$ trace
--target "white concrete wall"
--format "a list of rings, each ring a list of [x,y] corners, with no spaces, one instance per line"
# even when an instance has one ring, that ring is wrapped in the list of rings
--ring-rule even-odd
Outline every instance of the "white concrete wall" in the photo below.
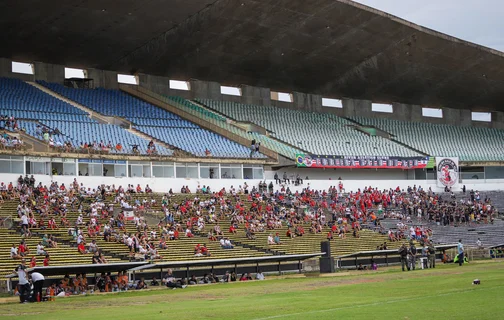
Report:
[[[129,183],[135,185],[139,184],[144,188],[147,183],[156,192],[167,192],[171,187],[175,193],[180,192],[181,187],[187,185],[191,191],[195,191],[198,185],[206,185],[211,187],[215,191],[219,190],[223,187],[228,188],[231,186],[237,187],[245,182],[251,187],[258,184],[260,180],[226,179],[187,179],[165,178],[127,178],[79,176],[80,177],[68,176],[33,175],[36,179],[37,183],[41,182],[45,185],[49,185],[53,180],[68,185],[72,183],[75,177],[79,183],[83,183],[87,187],[95,187],[102,184],[109,185],[113,185],[126,187]],[[414,185],[421,186],[425,189],[431,188],[435,191],[442,191],[442,188],[437,188],[435,180],[413,180],[375,179],[371,178],[367,180],[347,180],[343,179],[344,186],[347,192],[363,188],[367,186],[377,187],[381,189],[396,188],[398,185],[402,190]],[[468,191],[472,189],[481,191],[500,190],[504,190],[504,179],[502,180],[474,180],[469,183],[464,183],[460,184],[456,191],[460,190],[464,184],[465,184]],[[309,184],[311,188],[320,190],[327,189],[331,186],[337,186],[338,180],[308,180],[301,186],[297,187],[290,185],[291,191],[300,191]],[[19,175],[15,174],[2,174],[0,181],[7,183],[12,181],[15,185]],[[269,179],[270,173],[268,173],[266,181],[269,183],[272,179]],[[275,190],[281,186],[275,184]]]

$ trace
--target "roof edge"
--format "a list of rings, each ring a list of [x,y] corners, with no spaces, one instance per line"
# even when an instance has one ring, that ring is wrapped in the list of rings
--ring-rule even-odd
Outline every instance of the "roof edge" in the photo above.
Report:
[[[365,10],[374,14],[380,15],[424,33],[425,33],[453,42],[465,45],[494,54],[501,57],[504,57],[504,52],[481,45],[446,34],[414,23],[404,19],[372,7],[350,0],[335,0],[341,3],[347,4],[362,10]]]

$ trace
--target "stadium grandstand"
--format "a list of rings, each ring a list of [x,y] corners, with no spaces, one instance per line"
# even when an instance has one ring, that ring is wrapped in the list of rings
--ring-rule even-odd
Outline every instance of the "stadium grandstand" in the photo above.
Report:
[[[88,275],[96,291],[120,291],[140,285],[122,273],[154,275],[148,272],[177,264],[175,287],[189,284],[189,267],[212,274],[216,265],[234,266],[234,270],[281,271],[333,270],[339,259],[351,257],[353,263],[338,267],[355,267],[360,254],[372,265],[399,261],[399,249],[404,242],[428,250],[430,258],[446,259],[445,249],[460,241],[483,257],[490,248],[504,244],[502,215],[504,172],[504,116],[503,53],[445,35],[351,1],[321,0],[316,7],[305,1],[207,1],[143,2],[128,1],[120,6],[111,2],[87,1],[70,5],[29,1],[33,15],[15,18],[28,5],[13,3],[0,12],[0,41],[8,45],[0,47],[0,277],[11,276],[20,264],[50,277],[44,287],[55,282],[63,296],[87,291],[85,265],[108,265],[112,275]],[[70,68],[79,70],[78,76],[69,75]],[[83,21],[89,29],[81,33]],[[145,24],[158,18],[161,23]],[[164,280],[171,283],[171,272]]]

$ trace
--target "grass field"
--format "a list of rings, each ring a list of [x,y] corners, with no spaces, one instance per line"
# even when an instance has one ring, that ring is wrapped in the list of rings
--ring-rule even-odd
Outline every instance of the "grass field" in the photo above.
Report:
[[[294,276],[255,282],[193,286],[186,289],[170,290],[166,289],[112,294],[99,294],[61,299],[55,302],[32,304],[6,303],[0,305],[0,318],[14,317],[20,319],[158,319],[365,319],[504,319],[504,263],[492,261],[483,261],[459,267],[455,265],[440,265],[436,269],[402,272],[396,267],[376,272],[359,272],[355,271],[327,276]],[[478,278],[483,283],[478,286],[472,285],[472,280]]]

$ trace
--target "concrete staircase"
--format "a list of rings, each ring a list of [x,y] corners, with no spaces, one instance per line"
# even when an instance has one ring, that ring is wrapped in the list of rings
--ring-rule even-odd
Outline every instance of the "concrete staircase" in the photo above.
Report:
[[[152,140],[156,143],[154,144],[160,145],[168,149],[174,150],[174,156],[177,157],[194,157],[196,156],[192,154],[175,147],[142,132],[132,127],[130,127],[127,131],[139,137],[148,141]]]
[[[43,141],[36,138],[25,133],[21,131],[20,131],[13,133],[14,132],[9,132],[7,133],[11,136],[15,136],[21,139],[26,147],[28,151],[43,152],[48,152],[52,151],[48,144]],[[26,122],[30,120],[22,120]]]
[[[109,117],[101,114],[85,106],[71,100],[35,82],[27,81],[28,84],[46,93],[77,108],[87,113],[90,118],[97,121],[97,122],[107,124],[114,123],[114,117]]]
[[[235,127],[231,128],[232,125],[226,122],[213,120],[202,116],[201,114],[175,102],[166,97],[153,92],[147,89],[138,86],[120,85],[120,90],[133,96],[179,116],[205,129],[215,133],[244,146],[249,147],[252,138],[244,131]],[[259,151],[266,156],[270,157],[270,161],[277,162],[278,160],[278,153],[262,145],[261,146]]]
[[[285,141],[279,139],[271,135],[272,132],[265,128],[251,122],[244,122],[236,120],[223,113],[220,112],[196,100],[191,100],[191,104],[192,103],[201,107],[205,109],[226,119],[227,123],[231,124],[245,131],[258,133],[266,136],[273,140],[275,140],[281,143],[289,146],[293,148],[296,148],[305,153],[309,154],[310,152],[298,146],[293,145]]]

